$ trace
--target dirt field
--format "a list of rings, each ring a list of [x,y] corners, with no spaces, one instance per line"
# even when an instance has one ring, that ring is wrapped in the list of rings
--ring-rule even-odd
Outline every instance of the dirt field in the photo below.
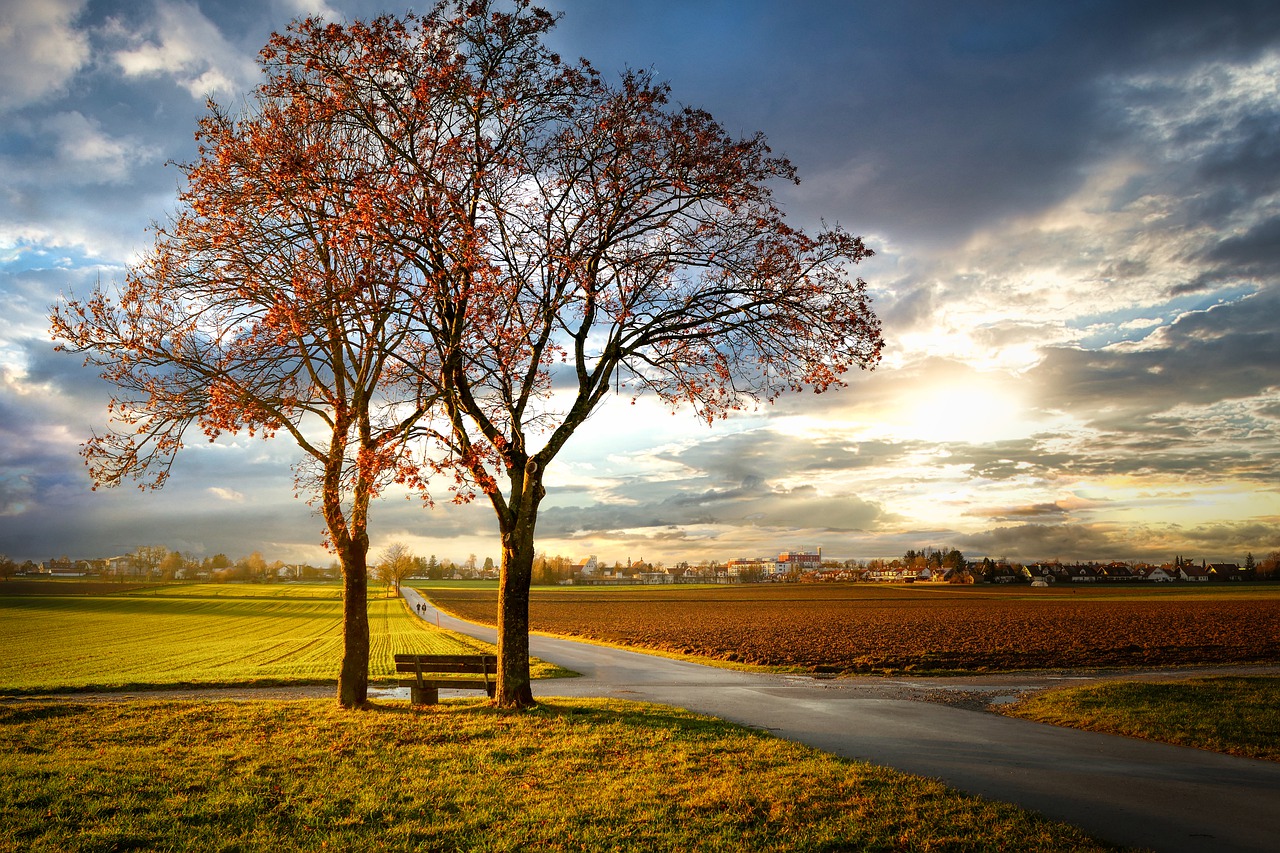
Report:
[[[721,588],[656,588],[534,590],[530,616],[533,630],[744,663],[797,668],[819,672],[975,672],[1028,669],[1151,666],[1280,661],[1280,585],[1202,589],[1183,588],[1033,589],[1027,588],[846,585],[749,585]],[[495,591],[433,588],[424,592],[446,609],[471,620],[493,623],[496,606]]]

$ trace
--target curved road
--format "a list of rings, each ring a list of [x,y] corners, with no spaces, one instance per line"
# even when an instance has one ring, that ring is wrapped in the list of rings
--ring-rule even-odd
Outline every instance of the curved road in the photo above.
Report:
[[[1271,853],[1280,849],[1280,764],[1115,736],[1049,726],[937,701],[917,701],[925,692],[980,693],[995,699],[1044,684],[1044,678],[1017,675],[970,680],[819,679],[813,677],[747,673],[534,634],[530,639],[532,655],[583,674],[581,678],[534,681],[534,695],[611,697],[669,704],[754,727],[839,755],[940,779],[961,790],[1012,803],[1076,825],[1111,843],[1166,851]],[[412,609],[433,624],[493,643],[496,629],[467,622],[438,611],[414,589],[402,588]]]

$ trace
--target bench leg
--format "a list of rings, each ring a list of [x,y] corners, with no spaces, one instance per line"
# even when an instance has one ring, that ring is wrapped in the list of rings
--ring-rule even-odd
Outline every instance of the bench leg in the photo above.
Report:
[[[413,685],[411,688],[411,704],[416,705],[420,705],[437,704],[439,700],[438,689],[434,686],[421,686]]]
[[[487,694],[490,699],[494,698],[496,694],[496,682],[491,682],[486,685],[486,690]]]

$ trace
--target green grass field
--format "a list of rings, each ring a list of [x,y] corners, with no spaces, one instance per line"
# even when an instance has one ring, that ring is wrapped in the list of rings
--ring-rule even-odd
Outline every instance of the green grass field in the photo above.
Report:
[[[1280,677],[1253,676],[1249,677],[1224,676],[1157,682],[1121,681],[1046,691],[1001,708],[1002,713],[1051,724],[1107,732],[1280,762]]]
[[[96,594],[66,595],[73,586],[48,581],[57,587],[26,586],[23,594],[5,594],[0,586],[0,640],[6,652],[0,659],[0,691],[15,692],[178,685],[310,684],[335,682],[341,656],[341,588],[335,585],[268,585],[236,584],[174,585],[101,593],[101,585],[85,586]],[[370,681],[393,678],[393,652],[448,653],[488,650],[482,643],[431,627],[411,614],[403,600],[372,591],[369,609],[371,637]]]
[[[129,850],[346,851],[831,851],[972,850],[1081,851],[1106,849],[1075,828],[1046,820],[1013,806],[968,796],[933,781],[835,757],[755,731],[667,707],[603,700],[552,700],[525,714],[502,712],[473,699],[414,710],[401,701],[353,713],[328,702],[153,702],[85,703],[29,700],[0,704],[0,850],[70,853]]]

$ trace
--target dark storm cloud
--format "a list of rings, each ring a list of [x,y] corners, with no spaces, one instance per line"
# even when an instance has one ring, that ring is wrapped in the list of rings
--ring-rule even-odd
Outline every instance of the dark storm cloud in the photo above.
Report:
[[[1226,264],[1229,270],[1244,269],[1264,275],[1276,275],[1280,270],[1280,215],[1260,223],[1244,235],[1228,238],[1219,243],[1207,254],[1210,260]],[[1271,168],[1280,176],[1280,156]],[[1276,135],[1280,138],[1280,128]]]
[[[539,514],[539,536],[551,538],[586,538],[596,536],[611,536],[620,531],[641,531],[647,536],[666,530],[670,535],[687,526],[714,525],[721,528],[720,536],[732,543],[736,531],[746,527],[776,530],[816,529],[831,532],[844,532],[876,529],[888,517],[881,506],[850,494],[824,495],[811,488],[790,490],[771,488],[759,484],[729,493],[721,492],[690,494],[678,492],[660,501],[641,504],[627,504],[603,500],[587,507],[553,507]]]
[[[82,520],[69,531],[65,519],[49,511],[31,512],[19,520],[0,518],[0,535],[14,554],[39,561],[62,556],[83,559],[131,553],[142,545],[156,545],[201,556],[223,553],[234,558],[262,550],[272,559],[317,549],[321,541],[321,525],[302,507],[262,507],[251,513],[233,509],[222,510],[195,499],[185,502],[168,493],[127,499],[95,493],[83,499],[83,506],[71,506]],[[129,513],[113,511],[129,505]],[[103,509],[109,502],[114,510]]]
[[[773,52],[804,59],[784,65],[759,61],[755,51],[720,51],[702,75],[692,74],[698,93],[731,102],[730,92],[703,78],[755,93],[758,115],[745,103],[735,104],[739,120],[753,119],[816,185],[805,190],[805,207],[830,216],[832,206],[843,212],[845,225],[929,240],[966,233],[997,217],[1042,209],[1080,185],[1082,165],[1114,145],[1122,132],[1104,95],[1104,81],[1140,71],[1162,72],[1209,58],[1246,59],[1273,42],[1280,31],[1280,15],[1265,3],[1152,3],[996,4],[738,4],[720,23],[745,46],[774,43]],[[1220,171],[1271,176],[1266,155],[1249,157],[1242,142],[1217,160]],[[854,180],[830,181],[841,170]],[[688,67],[677,62],[675,72],[689,74]]]
[[[540,534],[555,537],[598,535],[610,530],[678,528],[687,525],[718,525],[732,527],[809,528],[846,531],[876,528],[889,518],[880,505],[855,494],[858,470],[884,465],[907,451],[904,447],[885,442],[852,442],[835,439],[801,441],[772,429],[711,437],[674,451],[658,454],[659,458],[682,465],[684,471],[678,483],[629,478],[598,498],[593,506],[553,507],[540,514]],[[847,488],[831,495],[809,485],[785,487],[778,483],[803,478],[805,474],[851,474]]]
[[[709,438],[677,450],[658,454],[658,458],[678,463],[717,483],[767,482],[807,472],[850,472],[889,464],[913,448],[913,444],[882,441],[862,441],[832,437],[800,439],[772,429],[765,429]]]
[[[881,304],[876,305],[877,314],[890,336],[895,331],[909,330],[927,325],[935,319],[939,306],[939,295],[937,283],[930,281],[923,282],[908,280],[899,283],[892,293],[886,295]]]
[[[970,477],[994,481],[1030,480],[1044,482],[1129,475],[1207,482],[1225,478],[1266,483],[1274,482],[1280,469],[1280,441],[1275,430],[1259,423],[1256,415],[1242,416],[1240,426],[1198,422],[1194,425],[1175,419],[1130,419],[1122,424],[1113,421],[1097,424],[1099,431],[1086,442],[1074,441],[1070,435],[1047,433],[1024,439],[983,444],[946,444],[948,463],[965,466]]]
[[[590,52],[608,72],[622,64],[655,65],[660,76],[672,78],[676,98],[708,108],[735,132],[765,131],[776,148],[800,164],[820,201],[850,190],[829,179],[830,173],[846,169],[863,176],[852,196],[839,198],[849,226],[916,232],[969,228],[992,213],[1042,201],[1046,186],[1075,184],[1074,166],[1094,126],[1079,84],[1098,72],[1077,57],[1098,37],[1058,7],[1007,6],[997,11],[949,5],[913,8],[899,4],[727,3],[711,7],[654,2],[602,7],[574,2],[562,26],[574,46],[593,44]],[[634,54],[636,42],[671,43],[667,53]]]
[[[16,340],[25,368],[20,374],[0,370],[0,553],[39,560],[64,555],[80,558],[126,553],[142,545],[155,544],[203,555],[221,552],[237,557],[276,543],[279,556],[317,550],[323,525],[304,502],[295,500],[290,464],[297,456],[285,442],[241,441],[247,452],[207,444],[197,431],[173,468],[171,479],[161,491],[139,490],[130,483],[115,489],[91,490],[92,480],[78,452],[81,443],[106,429],[110,387],[75,354],[56,353],[51,342],[31,338]],[[238,494],[244,501],[225,499]]]
[[[1280,286],[1272,286],[1251,297],[1182,316],[1176,322],[1153,333],[1138,349],[1113,348],[1097,351],[1069,348],[1048,348],[1045,359],[1028,375],[1042,391],[1045,406],[1071,412],[1092,423],[1114,420],[1117,412],[1148,415],[1182,404],[1205,405],[1223,401],[1275,395],[1280,387],[1280,335],[1276,331],[1275,318],[1280,315]]]
[[[1249,551],[1258,557],[1280,546],[1280,519],[1203,525],[1186,528],[1175,525],[1133,525],[1031,523],[997,528],[974,534],[953,536],[949,539],[967,555],[986,555],[1026,562],[1047,560],[1108,562],[1114,560],[1135,560],[1159,563],[1172,561],[1175,555],[1195,560],[1242,562]]]
[[[965,516],[988,518],[994,521],[1003,521],[1015,519],[1038,519],[1048,521],[1061,521],[1068,516],[1070,510],[1055,502],[1021,506],[976,508],[965,512]]]
[[[1268,522],[1262,521],[1203,525],[1185,531],[1185,539],[1204,553],[1223,556],[1230,555],[1233,560],[1241,560],[1237,555],[1243,551],[1252,549],[1258,557],[1263,552],[1280,549],[1280,519],[1272,519]]]
[[[1044,560],[1086,560],[1109,561],[1115,559],[1131,559],[1135,556],[1133,543],[1127,542],[1123,533],[1086,525],[1042,524],[1026,524],[999,528],[976,534],[957,536],[954,541],[965,554],[982,554],[1025,562]]]
[[[602,502],[589,506],[555,507],[546,509],[539,513],[539,537],[566,539],[624,530],[677,528],[683,525],[717,523],[714,515],[690,513],[684,508],[651,504],[633,505]]]
[[[21,542],[33,543],[36,530],[51,524],[65,527],[82,507],[78,497],[88,490],[89,482],[82,460],[76,453],[77,444],[90,436],[92,419],[105,417],[106,387],[90,372],[80,369],[78,357],[53,358],[52,344],[23,338],[12,342],[14,348],[23,354],[28,369],[24,374],[0,366],[0,551],[28,556],[30,552],[18,549]]]
[[[74,406],[85,413],[87,419],[104,420],[106,415],[106,403],[114,386],[102,380],[95,369],[85,366],[83,356],[75,353],[56,351],[54,342],[36,339],[17,341],[22,350],[26,366],[26,382],[35,385],[46,386],[65,402],[74,401]]]
[[[1233,127],[1234,133],[1222,144],[1199,160],[1194,175],[1201,187],[1206,190],[1193,199],[1190,209],[1199,214],[1202,221],[1214,224],[1224,222],[1224,215],[1234,209],[1242,199],[1266,196],[1280,187],[1280,109],[1264,113],[1252,113]]]

